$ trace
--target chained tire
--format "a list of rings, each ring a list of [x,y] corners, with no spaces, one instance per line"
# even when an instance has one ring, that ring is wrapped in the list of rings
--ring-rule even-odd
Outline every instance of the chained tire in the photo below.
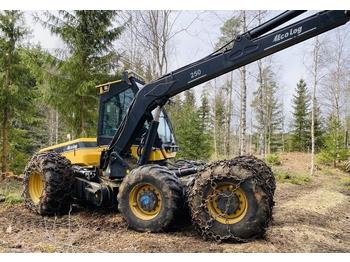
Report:
[[[25,206],[31,210],[41,215],[57,215],[69,213],[72,201],[72,189],[74,180],[71,168],[71,164],[70,161],[61,155],[53,151],[49,151],[47,152],[39,153],[33,156],[27,165],[24,172],[23,189],[23,194]]]
[[[350,173],[350,160],[347,160],[345,163],[345,171],[348,173]]]
[[[231,241],[244,242],[264,236],[267,227],[272,218],[272,210],[274,205],[273,196],[276,188],[275,179],[271,170],[264,162],[252,156],[242,156],[230,160],[218,161],[207,165],[205,169],[197,175],[188,188],[186,193],[193,223],[204,239],[213,239],[217,241]]]
[[[121,212],[129,227],[137,231],[146,232],[158,232],[166,230],[173,225],[176,220],[181,214],[181,209],[184,204],[183,197],[183,188],[177,176],[165,167],[157,165],[145,165],[132,170],[123,180],[120,186],[117,198],[119,211]]]

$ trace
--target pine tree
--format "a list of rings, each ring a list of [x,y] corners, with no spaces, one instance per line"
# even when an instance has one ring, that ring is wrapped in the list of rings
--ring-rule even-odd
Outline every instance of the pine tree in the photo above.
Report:
[[[235,17],[231,17],[231,18],[225,21],[223,25],[220,29],[221,35],[218,40],[218,41],[215,46],[217,47],[215,48],[219,48],[224,45],[230,42],[237,37],[241,30],[240,31],[241,22],[239,18]],[[233,44],[232,42],[227,48],[232,48]]]
[[[293,98],[293,107],[294,111],[293,114],[292,149],[296,151],[306,151],[309,149],[311,140],[310,127],[310,98],[305,81],[302,79],[297,83],[296,92]]]
[[[61,61],[58,68],[58,72],[53,76],[55,84],[51,85],[50,100],[54,101],[55,106],[73,131],[75,136],[82,136],[95,134],[97,113],[97,97],[95,86],[104,81],[108,80],[110,72],[116,69],[113,59],[117,56],[113,50],[113,43],[120,35],[123,27],[114,27],[113,23],[116,18],[117,11],[99,11],[77,10],[75,11],[60,11],[57,16],[50,13],[46,13],[47,21],[40,21],[54,34],[58,35],[64,42],[68,51],[68,57]]]

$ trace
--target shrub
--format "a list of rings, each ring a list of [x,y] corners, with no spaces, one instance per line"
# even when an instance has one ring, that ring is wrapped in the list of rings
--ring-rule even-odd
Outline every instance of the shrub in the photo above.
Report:
[[[281,163],[280,156],[277,154],[270,154],[266,156],[265,159],[267,163],[273,166],[277,166],[282,164]]]
[[[332,154],[326,150],[321,150],[321,152],[320,153],[316,155],[316,163],[319,164],[331,166],[332,165],[335,167],[337,163],[337,162],[346,160],[348,156],[348,154],[347,150],[340,150],[338,154],[335,158],[333,154]],[[343,167],[344,169],[347,167]]]
[[[285,182],[294,184],[298,185],[302,185],[307,183],[311,181],[311,179],[308,175],[293,174],[289,172],[285,171],[274,171],[274,173],[276,180],[280,182],[285,183]]]

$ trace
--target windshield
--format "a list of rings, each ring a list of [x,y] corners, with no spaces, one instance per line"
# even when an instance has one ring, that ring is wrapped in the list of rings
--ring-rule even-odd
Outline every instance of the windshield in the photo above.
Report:
[[[114,136],[121,122],[126,114],[131,103],[134,97],[134,91],[130,88],[129,88],[109,98],[103,102],[102,107],[102,116],[101,131],[100,135],[104,138],[103,143],[109,143],[110,139]],[[160,116],[158,131],[159,138],[161,139],[164,144],[175,144],[175,139],[166,114],[162,109]],[[148,122],[145,123],[145,128],[148,128]],[[138,86],[138,88],[142,88],[142,86]],[[152,115],[154,112],[152,110]]]

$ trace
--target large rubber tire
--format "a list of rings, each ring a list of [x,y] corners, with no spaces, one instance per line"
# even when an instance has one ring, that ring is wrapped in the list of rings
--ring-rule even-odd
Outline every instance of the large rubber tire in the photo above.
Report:
[[[183,198],[183,189],[180,181],[177,176],[164,166],[154,165],[145,165],[132,170],[123,180],[120,186],[117,198],[118,200],[118,210],[121,212],[129,227],[137,231],[144,232],[158,232],[163,231],[169,228],[181,214],[181,210],[185,204]],[[132,209],[130,200],[133,190],[143,184],[148,184],[157,189],[161,197],[162,204],[160,206],[158,213],[152,219],[144,219],[136,214]]]
[[[208,165],[203,171],[198,174],[187,189],[187,195],[188,203],[190,208],[192,221],[203,237],[205,239],[213,239],[219,241],[227,240],[243,242],[262,237],[264,234],[268,225],[272,218],[272,209],[274,205],[273,197],[275,189],[275,179],[271,170],[264,162],[252,156],[242,156],[226,161],[219,161]],[[227,213],[214,216],[211,202],[213,198],[211,192],[216,192],[221,185],[234,184],[235,186],[232,192],[240,192],[244,197],[245,206],[241,203],[243,210],[238,218],[232,219],[229,223],[226,217]]]
[[[70,161],[58,153],[51,151],[40,153],[33,156],[27,165],[24,172],[23,189],[23,194],[25,206],[31,210],[41,215],[59,215],[68,213],[70,209],[72,201],[72,192],[74,179],[72,173]],[[33,182],[30,182],[34,175],[37,179],[41,179],[40,184],[33,197]]]

